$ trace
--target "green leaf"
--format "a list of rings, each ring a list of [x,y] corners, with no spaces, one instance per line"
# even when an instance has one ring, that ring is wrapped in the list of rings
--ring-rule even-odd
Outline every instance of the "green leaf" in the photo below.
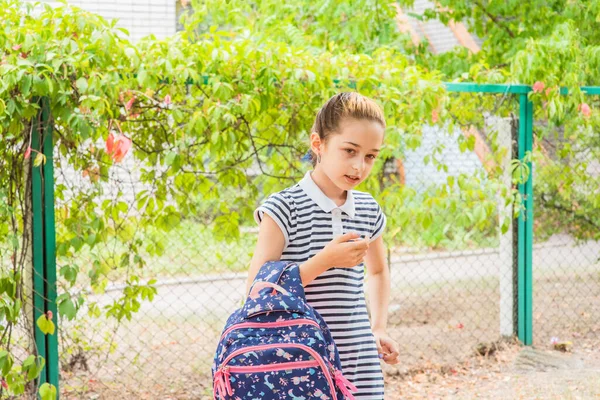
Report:
[[[35,357],[34,355],[29,355],[24,361],[21,368],[27,375],[27,379],[30,381],[38,377],[43,368],[44,368],[45,362],[44,358],[40,356]]]
[[[32,85],[32,76],[30,75],[25,75],[21,81],[21,87],[22,95],[25,97],[29,96],[31,87]]]
[[[12,368],[13,364],[13,359],[12,355],[5,350],[1,350],[0,353],[0,372],[1,370],[3,376],[7,376],[8,374]]]
[[[430,212],[426,212],[423,216],[422,223],[423,228],[426,229],[427,229],[432,225],[433,221],[433,216]]]
[[[80,92],[80,93],[84,93],[87,91],[88,85],[87,79],[83,77],[80,78],[76,80],[76,86]]]
[[[71,298],[66,298],[58,304],[58,309],[61,315],[65,316],[67,319],[72,320],[74,319],[77,313],[77,310]]]
[[[55,386],[51,384],[47,383],[45,383],[40,386],[39,392],[41,399],[42,400],[56,400],[57,398],[57,390]]]
[[[34,164],[33,162],[34,167],[38,167],[42,164],[45,164],[46,160],[46,156],[43,154],[38,152],[34,160]]]
[[[508,231],[510,227],[511,222],[511,218],[507,217],[506,218],[505,217],[501,226],[501,232],[502,234],[506,234]]]
[[[37,320],[37,325],[41,332],[45,334],[45,335],[49,334],[53,335],[55,331],[55,325],[52,321],[47,318],[45,314],[42,314]]]
[[[34,355],[30,355],[24,360],[23,365],[22,363],[23,368],[27,368],[27,369],[33,365],[35,361],[35,357]]]
[[[146,70],[143,67],[139,72],[137,76],[137,80],[139,84],[141,87],[145,87],[147,86],[146,83],[148,78],[148,74]]]
[[[68,281],[73,285],[76,281],[78,273],[78,268],[77,268],[73,266],[67,265],[60,268],[60,275],[62,276]]]
[[[168,152],[165,157],[165,163],[167,166],[171,166],[176,158],[177,157],[177,153],[175,152]]]

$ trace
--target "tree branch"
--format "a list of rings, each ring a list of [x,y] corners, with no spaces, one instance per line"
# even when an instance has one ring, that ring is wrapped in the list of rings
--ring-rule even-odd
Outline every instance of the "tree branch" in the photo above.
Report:
[[[501,23],[501,22],[498,17],[495,16],[488,11],[483,4],[479,0],[475,0],[474,2],[491,20],[500,28],[506,31],[511,38],[517,37],[516,36],[509,27]]]
[[[546,193],[542,193],[540,197],[544,206],[559,211],[563,212],[569,215],[575,219],[575,220],[579,220],[584,222],[593,228],[597,231],[600,231],[600,223],[591,219],[584,214],[577,213],[577,211],[573,209],[570,209],[560,204],[553,202],[546,197],[547,195]]]

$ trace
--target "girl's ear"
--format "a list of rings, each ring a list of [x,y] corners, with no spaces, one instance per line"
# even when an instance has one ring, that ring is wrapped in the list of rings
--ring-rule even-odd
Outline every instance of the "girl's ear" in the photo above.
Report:
[[[322,149],[321,148],[322,141],[321,140],[319,134],[316,132],[312,132],[310,136],[310,144],[312,151],[316,154],[320,153]]]

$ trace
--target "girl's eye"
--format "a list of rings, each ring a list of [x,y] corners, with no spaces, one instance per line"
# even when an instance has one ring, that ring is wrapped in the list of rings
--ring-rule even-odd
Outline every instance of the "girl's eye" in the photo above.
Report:
[[[351,149],[345,149],[348,154],[354,154],[355,150]]]
[[[368,157],[372,160],[373,160],[377,157],[374,155],[368,155]]]

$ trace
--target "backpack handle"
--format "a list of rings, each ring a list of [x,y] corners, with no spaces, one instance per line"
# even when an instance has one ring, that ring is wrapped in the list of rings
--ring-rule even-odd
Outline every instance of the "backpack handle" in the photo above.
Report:
[[[289,292],[279,285],[276,284],[271,282],[261,281],[257,281],[252,287],[251,291],[249,295],[250,298],[253,299],[257,298],[260,291],[265,288],[271,288],[285,295],[290,295]]]
[[[279,285],[286,290],[290,294],[294,296],[304,297],[304,289],[302,285],[302,281],[300,275],[300,271],[297,263],[288,261],[267,261],[260,268],[254,280],[253,284],[260,282],[270,282]]]

